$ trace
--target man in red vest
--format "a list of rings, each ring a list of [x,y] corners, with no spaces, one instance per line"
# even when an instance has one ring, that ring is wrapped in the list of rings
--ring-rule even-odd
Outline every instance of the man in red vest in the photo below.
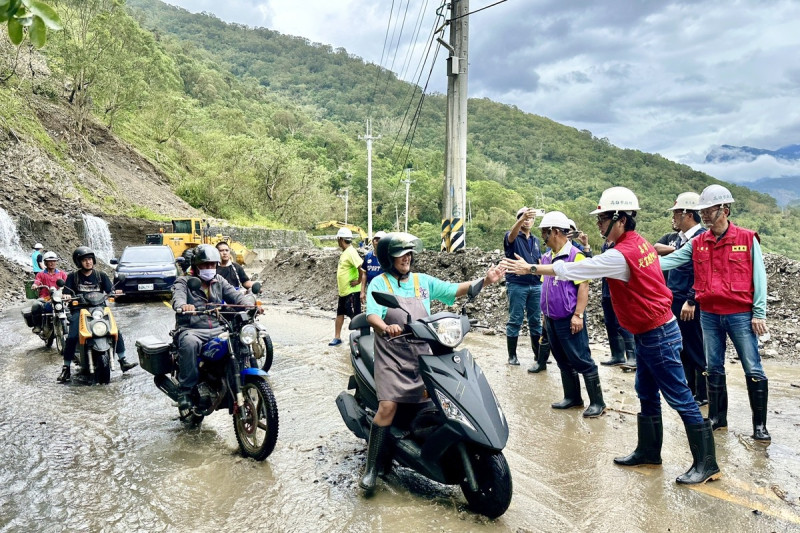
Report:
[[[635,231],[638,200],[633,192],[623,187],[613,187],[603,192],[597,209],[590,214],[597,215],[597,227],[607,242],[613,242],[614,246],[601,254],[576,263],[558,262],[552,265],[531,265],[522,260],[504,260],[503,264],[510,271],[555,276],[562,279],[580,280],[604,277],[608,280],[613,306],[620,324],[634,335],[637,357],[635,388],[642,408],[638,416],[638,445],[629,456],[615,458],[614,463],[625,466],[660,465],[663,436],[660,395],[679,413],[685,426],[693,460],[691,468],[675,480],[680,484],[696,484],[719,478],[721,474],[717,464],[711,422],[703,418],[687,384],[680,356],[682,345],[680,330],[671,310],[672,294],[666,286],[658,261],[658,256],[653,246]]]
[[[728,404],[725,369],[726,335],[730,337],[743,366],[752,413],[753,439],[764,442],[772,441],[766,427],[768,384],[758,350],[758,336],[767,333],[766,320],[767,281],[759,237],[756,232],[738,227],[728,220],[734,199],[727,188],[717,184],[706,187],[701,194],[697,208],[708,231],[692,239],[691,246],[685,246],[670,255],[661,258],[661,269],[668,270],[693,262],[695,298],[700,307],[704,351],[706,359],[710,418],[714,429],[727,427],[727,410]]]

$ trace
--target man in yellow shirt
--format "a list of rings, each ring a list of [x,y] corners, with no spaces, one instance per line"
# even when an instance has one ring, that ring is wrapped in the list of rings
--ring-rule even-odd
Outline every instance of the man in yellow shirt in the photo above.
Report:
[[[337,314],[335,322],[335,338],[327,345],[336,346],[342,344],[341,331],[345,316],[352,318],[361,313],[361,306],[360,295],[363,272],[360,268],[363,262],[362,258],[351,245],[353,238],[351,230],[344,228],[340,228],[337,233],[337,239],[338,245],[342,252],[339,259],[337,269],[338,302],[337,307]]]

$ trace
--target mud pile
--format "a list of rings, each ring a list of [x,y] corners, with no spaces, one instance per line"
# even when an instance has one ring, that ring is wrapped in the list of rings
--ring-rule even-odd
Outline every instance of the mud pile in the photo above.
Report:
[[[309,308],[335,312],[337,297],[335,273],[340,253],[338,249],[303,249],[293,248],[279,251],[275,258],[267,264],[259,276],[264,284],[263,292],[270,297],[284,298],[306,304]],[[762,346],[762,356],[766,358],[774,357],[784,361],[800,361],[800,323],[797,318],[800,305],[800,263],[781,256],[766,254],[765,260],[768,277],[768,324],[770,331],[769,339]],[[499,263],[503,256],[500,251],[486,252],[471,248],[464,253],[449,254],[427,251],[419,253],[413,270],[431,274],[448,281],[459,282],[483,277],[490,265]],[[484,289],[478,298],[467,307],[468,314],[489,328],[479,330],[485,334],[504,335],[507,316],[507,304],[505,282]],[[589,305],[587,309],[587,327],[591,342],[606,344],[606,337],[600,301],[600,281],[592,280]],[[433,306],[434,311],[444,309],[440,303]],[[523,326],[522,335],[527,335],[527,327]],[[463,298],[454,309],[458,311]]]

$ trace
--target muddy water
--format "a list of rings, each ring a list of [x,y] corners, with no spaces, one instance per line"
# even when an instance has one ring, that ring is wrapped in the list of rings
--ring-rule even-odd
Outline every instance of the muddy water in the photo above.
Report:
[[[60,359],[23,328],[17,309],[0,316],[0,386],[4,400],[0,406],[0,531],[587,531],[800,531],[800,402],[795,384],[800,384],[800,369],[764,364],[771,380],[769,426],[775,442],[767,448],[751,442],[748,400],[740,365],[730,364],[729,431],[716,432],[718,460],[725,476],[719,481],[696,488],[678,487],[673,480],[690,466],[691,459],[680,419],[665,408],[663,468],[627,469],[614,466],[610,459],[635,447],[637,402],[633,390],[633,375],[602,367],[600,371],[608,412],[598,420],[583,420],[579,410],[553,411],[548,404],[560,398],[560,379],[554,365],[543,375],[529,375],[523,367],[506,366],[504,339],[473,334],[466,342],[486,372],[509,419],[511,434],[505,453],[513,474],[514,498],[506,514],[494,522],[468,512],[459,489],[437,485],[405,469],[396,469],[369,501],[361,497],[356,484],[364,461],[365,443],[351,435],[342,422],[333,399],[346,385],[349,372],[347,348],[326,346],[333,333],[332,317],[280,304],[262,319],[273,337],[277,356],[269,378],[278,402],[281,428],[276,451],[262,464],[239,456],[230,416],[219,412],[206,419],[200,431],[185,431],[176,419],[176,407],[154,387],[150,375],[138,367],[124,376],[115,370],[110,386],[57,385]],[[151,334],[165,336],[172,324],[172,312],[161,301],[117,305],[115,310],[132,354],[135,338]],[[523,366],[532,360],[521,349]],[[598,346],[595,358],[606,358]]]

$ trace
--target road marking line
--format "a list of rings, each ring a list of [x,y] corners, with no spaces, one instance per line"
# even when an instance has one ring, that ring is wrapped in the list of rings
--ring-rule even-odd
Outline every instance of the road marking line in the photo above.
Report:
[[[800,516],[785,508],[769,506],[761,502],[732,494],[726,491],[721,485],[715,486],[716,482],[714,485],[708,484],[700,484],[687,486],[691,489],[728,502],[747,508],[760,511],[762,513],[800,525]],[[742,489],[756,495],[761,495],[773,498],[782,504],[786,503],[774,494],[766,490],[746,483],[741,481],[725,478],[728,481]]]

